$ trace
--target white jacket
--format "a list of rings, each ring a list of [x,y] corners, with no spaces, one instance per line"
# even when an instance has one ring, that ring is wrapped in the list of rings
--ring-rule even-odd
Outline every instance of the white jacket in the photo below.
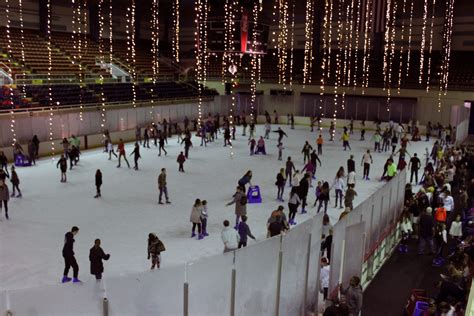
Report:
[[[412,223],[410,221],[406,221],[404,219],[401,223],[401,228],[402,232],[408,234],[413,232]]]
[[[240,236],[236,230],[230,227],[225,227],[222,231],[221,235],[222,239],[223,242],[226,249],[236,249],[238,248],[238,244],[240,240]]]
[[[337,190],[344,190],[345,185],[344,180],[342,177],[338,178],[336,177],[332,186],[333,187]]]
[[[462,222],[459,222],[455,221],[451,223],[451,228],[450,226],[449,234],[454,237],[462,237]]]
[[[329,265],[322,267],[320,270],[320,276],[321,288],[328,288],[329,286],[330,270],[330,266]]]
[[[295,187],[299,187],[300,182],[301,178],[299,177],[301,177],[299,173],[295,173],[292,180],[292,186]]]

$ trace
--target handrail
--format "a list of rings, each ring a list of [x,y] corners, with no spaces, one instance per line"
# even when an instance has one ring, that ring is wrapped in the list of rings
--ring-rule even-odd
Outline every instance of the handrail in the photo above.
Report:
[[[137,107],[146,106],[150,105],[153,102],[154,105],[159,105],[165,103],[171,104],[175,101],[194,101],[198,99],[195,95],[191,97],[173,98],[151,99],[145,100],[141,100],[136,102]],[[32,112],[50,111],[50,106],[42,106],[40,107],[33,107],[13,109],[13,112],[21,113]],[[107,102],[107,107],[118,107],[132,104],[131,101],[118,101],[116,102]],[[73,105],[62,105],[53,107],[55,111],[80,108],[78,103]],[[96,107],[97,108],[102,107],[102,103],[88,103],[83,105],[83,109],[92,108]],[[11,115],[12,109],[0,109],[0,117],[5,114]],[[215,98],[212,96],[207,96],[202,99],[205,101],[211,101]]]

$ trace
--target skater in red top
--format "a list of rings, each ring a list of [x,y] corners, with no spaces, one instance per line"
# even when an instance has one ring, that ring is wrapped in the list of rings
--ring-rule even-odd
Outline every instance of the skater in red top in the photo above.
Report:
[[[119,142],[117,151],[119,152],[118,163],[117,168],[120,168],[121,166],[121,158],[123,157],[128,166],[129,169],[130,167],[130,165],[126,157],[125,149],[123,139],[120,139]]]

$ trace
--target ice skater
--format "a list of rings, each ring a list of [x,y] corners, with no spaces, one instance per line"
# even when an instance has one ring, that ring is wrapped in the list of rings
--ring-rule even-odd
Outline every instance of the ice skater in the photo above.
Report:
[[[256,142],[254,138],[253,138],[249,140],[248,145],[250,145],[250,155],[254,155],[255,151]]]
[[[10,197],[9,192],[8,186],[7,185],[4,181],[0,181],[0,216],[1,214],[2,203],[3,203],[5,210],[5,216],[7,220],[9,219],[8,208],[8,202]],[[1,221],[1,216],[0,219]]]
[[[95,194],[94,198],[98,198],[101,197],[101,187],[103,182],[102,181],[102,174],[100,169],[97,169],[95,176],[96,196]]]
[[[366,132],[365,127],[365,123],[364,119],[361,123],[361,128],[360,141],[364,141],[365,139],[365,132]]]
[[[280,160],[282,160],[282,156],[283,150],[284,148],[282,143],[280,143],[277,145],[278,151],[278,160],[282,161]]]
[[[227,203],[226,206],[231,206],[229,205],[235,204],[235,209],[236,223],[234,227],[236,229],[237,229],[240,219],[242,216],[247,215],[247,208],[246,210],[247,202],[247,198],[245,194],[245,187],[243,187],[239,185],[236,189],[236,191],[231,202]]]
[[[275,131],[272,132],[277,133],[278,133],[279,137],[278,138],[278,143],[280,143],[282,141],[283,137],[283,136],[288,137],[288,136],[279,126],[278,129]]]
[[[73,226],[70,232],[67,232],[65,235],[64,248],[63,246],[62,254],[65,262],[65,266],[62,281],[63,284],[72,280],[67,276],[71,267],[73,268],[73,282],[76,283],[82,282],[78,278],[79,267],[75,258],[73,249],[75,240],[74,237],[79,233],[79,229],[77,226]]]
[[[123,157],[125,161],[127,164],[128,168],[130,168],[130,165],[126,157],[125,147],[124,143],[122,139],[120,139],[119,142],[118,146],[118,150],[117,150],[119,153],[118,159],[118,163],[117,168],[120,168],[121,166],[121,158]]]
[[[239,224],[238,228],[238,232],[240,237],[240,240],[238,246],[239,249],[247,246],[248,237],[249,237],[256,241],[256,239],[252,233],[251,232],[250,228],[247,223],[247,216],[243,215],[245,216],[242,216],[242,220]]]
[[[16,192],[17,191],[18,191],[18,195],[16,196],[17,198],[21,198],[23,196],[19,187],[20,181],[18,175],[15,170],[15,166],[13,164],[11,167],[11,178],[10,180],[12,184],[12,192],[11,197],[15,197]]]
[[[159,204],[163,204],[162,199],[162,195],[165,194],[166,204],[170,204],[171,202],[169,201],[168,194],[166,178],[166,169],[162,167],[160,175],[159,174],[158,179],[159,199]]]
[[[70,170],[72,170],[73,165],[76,166],[78,161],[79,161],[79,151],[77,147],[73,145],[72,145],[68,155],[69,156],[70,166]]]
[[[341,209],[343,208],[342,201],[344,189],[345,185],[344,180],[345,175],[344,168],[341,166],[338,171],[335,178],[331,188],[335,187],[335,206],[337,209],[338,201],[339,199],[339,206]]]
[[[108,160],[111,160],[112,155],[114,155],[117,159],[118,157],[114,150],[114,146],[111,140],[109,140],[107,145],[107,149],[109,156]]]
[[[292,175],[293,171],[296,171],[296,169],[292,160],[291,161],[291,157],[288,157],[286,163],[285,172],[285,176],[289,183],[290,188],[292,185]]]
[[[208,201],[204,200],[200,203],[202,203],[201,215],[202,233],[203,237],[205,237],[209,236],[207,229],[207,222],[209,214],[208,213],[208,209],[207,202]]]
[[[8,160],[6,156],[3,151],[0,151],[0,170],[5,170],[6,175],[9,176],[8,171]]]
[[[165,154],[166,157],[167,153],[167,150],[166,152],[164,145],[165,147],[165,138],[160,132],[159,141],[159,152],[158,156],[161,156],[161,151],[163,150]]]
[[[140,152],[140,147],[138,143],[136,141],[134,149],[130,155],[130,156],[134,155],[134,169],[137,170],[138,170],[138,161],[141,157]]]
[[[193,145],[191,141],[191,136],[189,132],[185,137],[181,143],[182,145],[184,142],[185,152],[185,158],[188,159],[189,157],[189,149],[194,146]]]
[[[292,113],[290,116],[290,125],[291,127],[289,128],[294,129],[295,119],[294,121],[294,116]]]
[[[90,273],[95,276],[95,277],[97,281],[101,280],[104,269],[102,260],[109,260],[110,256],[110,254],[105,254],[105,253],[101,247],[101,240],[99,239],[95,239],[93,247],[91,248],[89,253],[90,267]]]
[[[196,236],[195,231],[197,225],[198,233],[198,240],[202,240],[204,237],[202,233],[202,224],[201,220],[202,208],[202,203],[200,199],[196,199],[191,211],[190,220],[192,224],[192,231],[191,238],[193,238]]]
[[[227,127],[225,127],[224,132],[224,147],[228,146],[226,145],[232,146],[231,139],[231,133],[229,128]]]
[[[342,142],[343,140],[343,147],[345,152],[347,147],[350,151],[351,149],[349,142],[350,137],[348,132],[347,127],[344,127],[344,129],[343,133],[341,137]]]
[[[255,136],[255,123],[252,121],[249,125],[249,139],[254,138]]]
[[[321,190],[318,198],[319,202],[317,213],[319,213],[320,210],[324,203],[324,214],[328,213],[327,212],[327,207],[329,203],[330,197],[330,189],[329,184],[328,182],[324,182],[321,187]]]
[[[301,153],[303,153],[304,157],[304,163],[305,163],[310,160],[310,153],[313,148],[312,147],[308,142],[309,141],[306,141],[303,148],[302,149]]]
[[[288,205],[289,209],[289,224],[292,225],[296,225],[295,218],[297,211],[298,207],[301,203],[301,200],[298,194],[298,192],[297,188],[292,188],[291,192],[290,192]]]
[[[310,183],[310,176],[307,172],[301,180],[298,188],[298,193],[301,200],[302,207],[301,212],[303,214],[308,212],[305,209],[305,208],[307,204],[306,201]]]
[[[57,168],[60,168],[61,172],[61,181],[59,182],[67,182],[67,178],[66,174],[67,170],[67,161],[63,154],[62,156],[61,154],[61,158],[58,160],[57,164]]]
[[[151,270],[154,270],[154,268],[160,269],[161,257],[161,252],[165,251],[166,249],[163,243],[158,237],[155,233],[149,233],[148,240],[148,255],[147,257],[149,261],[151,259],[152,266],[151,264]]]
[[[257,147],[255,151],[255,154],[260,154],[266,155],[265,142],[262,136],[260,136],[260,138],[257,143]]]
[[[265,133],[264,137],[265,139],[269,139],[269,137],[271,130],[271,124],[267,121],[265,124]]]
[[[278,173],[276,177],[276,181],[275,185],[277,186],[277,200],[281,202],[284,202],[283,197],[284,190],[286,181],[284,168],[281,168],[279,173]]]
[[[319,134],[319,138],[318,136],[316,143],[317,143],[317,151],[318,155],[322,155],[322,147],[324,143],[324,140],[321,134]]]
[[[366,180],[370,180],[369,176],[370,168],[371,164],[373,164],[373,159],[370,153],[370,152],[369,148],[364,154],[362,158],[361,165],[362,167],[363,165],[363,179]]]
[[[143,147],[146,148],[150,148],[149,143],[149,132],[148,125],[145,129],[144,127],[143,142]]]
[[[179,165],[179,172],[184,172],[182,173],[186,172],[184,170],[184,163],[186,160],[186,159],[182,151],[181,151],[178,157],[177,158],[177,162]]]

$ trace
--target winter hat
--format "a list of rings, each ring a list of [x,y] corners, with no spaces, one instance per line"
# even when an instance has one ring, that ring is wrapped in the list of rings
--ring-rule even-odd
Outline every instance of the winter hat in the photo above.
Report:
[[[429,214],[433,213],[432,212],[432,208],[431,207],[427,207],[426,209],[426,213]]]

